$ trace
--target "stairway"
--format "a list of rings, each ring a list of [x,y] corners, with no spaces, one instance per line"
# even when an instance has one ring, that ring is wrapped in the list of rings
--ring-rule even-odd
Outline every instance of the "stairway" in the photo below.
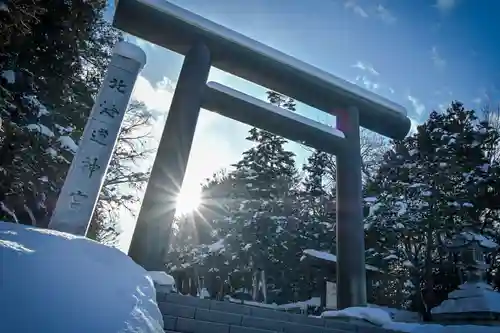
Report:
[[[163,315],[165,333],[279,333],[391,333],[392,331],[361,323],[346,322],[309,317],[304,315],[295,314],[227,302],[208,300],[183,295],[158,293],[157,299],[160,310]]]

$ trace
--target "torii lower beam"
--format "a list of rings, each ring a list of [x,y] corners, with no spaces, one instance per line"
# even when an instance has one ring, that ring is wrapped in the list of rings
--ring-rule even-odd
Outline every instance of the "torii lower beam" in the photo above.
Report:
[[[204,109],[220,114],[226,117],[248,125],[262,129],[296,142],[304,144],[310,147],[324,151],[334,155],[338,153],[340,148],[345,142],[343,133],[337,129],[317,122],[293,112],[283,109],[271,104],[218,83],[214,82],[209,82],[205,90],[202,105]]]

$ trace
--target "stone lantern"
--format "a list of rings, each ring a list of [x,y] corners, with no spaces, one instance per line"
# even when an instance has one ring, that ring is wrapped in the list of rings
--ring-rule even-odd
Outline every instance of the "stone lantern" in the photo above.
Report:
[[[476,323],[479,325],[500,325],[500,293],[496,292],[486,281],[486,272],[489,266],[486,262],[486,255],[496,249],[498,245],[488,238],[482,235],[469,232],[463,232],[449,240],[446,245],[447,249],[458,254],[461,262],[459,266],[464,274],[464,281],[457,289],[448,295],[448,299],[444,301],[438,306],[431,310],[433,320],[447,324],[466,324]]]
[[[458,253],[460,260],[459,268],[465,273],[464,282],[471,283],[485,282],[486,274],[486,270],[490,267],[486,262],[486,255],[495,250],[497,246],[494,242],[481,235],[468,232],[463,232],[448,242],[447,249],[453,252]]]

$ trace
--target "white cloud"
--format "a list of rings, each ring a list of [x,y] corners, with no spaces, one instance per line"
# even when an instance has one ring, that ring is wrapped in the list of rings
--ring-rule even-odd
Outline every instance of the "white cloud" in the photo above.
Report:
[[[344,7],[350,10],[359,16],[363,18],[367,18],[371,16],[379,19],[388,24],[393,24],[398,20],[393,13],[387,8],[380,4],[376,6],[370,6],[367,10],[358,4],[356,0],[348,0],[344,2]]]
[[[411,126],[410,129],[409,134],[415,133],[417,131],[417,127],[420,125],[415,119],[411,118],[409,118],[411,122]]]
[[[173,92],[171,88],[165,84],[165,80],[158,84],[154,87],[146,78],[140,75],[137,80],[135,85],[134,90],[132,97],[137,100],[144,103],[148,109],[154,112],[163,113],[168,112],[172,98]]]
[[[458,1],[456,0],[436,0],[436,2],[434,6],[442,12],[448,12],[454,8],[456,7]]]
[[[377,15],[381,20],[388,24],[392,24],[396,22],[397,19],[396,18],[387,8],[380,4],[379,4],[376,9]]]
[[[431,58],[436,68],[443,69],[446,65],[446,60],[442,58],[438,51],[436,46],[433,46],[431,50]]]
[[[368,18],[369,16],[366,11],[353,0],[349,0],[344,3],[345,8],[350,9],[356,14],[364,18]]]
[[[356,78],[356,82],[359,82],[363,84],[363,86],[370,90],[376,90],[381,86],[376,82],[372,81],[368,78],[365,76],[357,76]]]
[[[376,76],[380,75],[379,74],[379,72],[374,69],[370,64],[364,63],[360,61],[356,61],[358,62],[354,65],[352,67],[360,69],[364,71],[366,71]]]
[[[415,111],[419,116],[422,115],[425,110],[425,106],[416,98],[410,95],[408,95],[407,98],[412,104],[413,107]]]

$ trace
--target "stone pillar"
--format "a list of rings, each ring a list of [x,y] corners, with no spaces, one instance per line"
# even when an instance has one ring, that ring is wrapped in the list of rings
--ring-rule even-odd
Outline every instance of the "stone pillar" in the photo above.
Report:
[[[137,76],[146,63],[146,55],[140,48],[135,45],[125,42],[120,42],[115,47],[107,72],[85,128],[76,154],[73,159],[50,222],[49,228],[77,235],[85,235],[89,227],[93,213],[120,130],[121,126]]]
[[[336,232],[337,242],[337,308],[341,309],[349,307],[367,305],[366,284],[364,234],[362,207],[362,190],[361,167],[359,112],[353,108],[347,112],[343,111],[337,115],[337,127],[345,134],[345,143],[340,150],[336,159],[337,175],[337,199],[337,228]]]
[[[204,44],[199,43],[193,46],[186,56],[182,67],[156,157],[137,221],[136,226],[129,250],[129,256],[136,262],[148,270],[164,270],[164,257],[169,247],[169,240],[176,207],[176,201],[181,189],[186,169],[202,101],[202,99],[211,65],[210,52]]]

